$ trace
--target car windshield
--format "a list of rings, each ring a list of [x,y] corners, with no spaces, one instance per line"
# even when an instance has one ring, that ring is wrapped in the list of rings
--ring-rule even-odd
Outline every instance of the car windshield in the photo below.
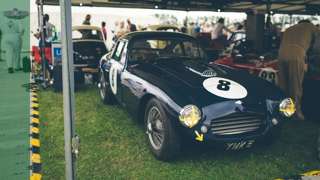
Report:
[[[190,38],[153,38],[151,39],[138,39],[133,42],[130,49],[129,53],[129,57],[130,61],[151,61],[165,59],[180,59],[195,60],[199,61],[205,58],[203,50],[200,47],[197,41]]]
[[[82,40],[86,39],[95,40],[103,40],[102,34],[101,31],[93,29],[76,29],[78,30],[73,30],[72,33],[72,38],[75,40]]]

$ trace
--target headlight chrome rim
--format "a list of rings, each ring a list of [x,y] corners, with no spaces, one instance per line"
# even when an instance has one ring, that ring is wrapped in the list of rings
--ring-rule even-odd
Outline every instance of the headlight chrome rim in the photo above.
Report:
[[[201,118],[201,114],[202,115],[200,110],[197,106],[190,104],[185,106],[184,106],[180,112],[179,117],[180,122],[186,127],[191,128],[197,125],[199,122]]]
[[[282,100],[279,105],[279,110],[282,115],[289,118],[290,117],[292,117],[295,113],[296,111],[295,104],[291,98],[287,98],[283,100]]]

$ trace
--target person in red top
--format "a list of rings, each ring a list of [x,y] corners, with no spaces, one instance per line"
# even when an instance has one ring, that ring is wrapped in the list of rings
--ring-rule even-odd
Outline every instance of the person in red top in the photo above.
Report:
[[[107,41],[107,34],[106,23],[103,21],[101,24],[101,28],[103,35],[104,40]]]

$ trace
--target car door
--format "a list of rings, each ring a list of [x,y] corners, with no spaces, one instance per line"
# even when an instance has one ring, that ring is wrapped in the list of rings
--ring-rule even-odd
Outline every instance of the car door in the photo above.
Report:
[[[143,52],[137,52],[133,53],[132,49],[128,50],[133,47],[128,47],[126,53],[127,54],[126,65],[124,69],[123,70],[121,78],[122,86],[123,99],[125,99],[126,107],[129,112],[134,115],[138,114],[136,113],[139,107],[139,101],[141,98],[146,92],[146,84],[144,79],[136,75],[139,68],[137,67],[142,66],[144,65],[143,60],[139,60],[138,56],[143,56]]]
[[[127,41],[125,40],[120,40],[117,44],[115,49],[114,52],[113,52],[110,60],[109,79],[110,88],[112,92],[116,98],[118,102],[119,102],[123,105],[125,105],[125,104],[122,97],[122,88],[121,79],[122,73],[124,69],[125,60],[126,56],[126,47]]]

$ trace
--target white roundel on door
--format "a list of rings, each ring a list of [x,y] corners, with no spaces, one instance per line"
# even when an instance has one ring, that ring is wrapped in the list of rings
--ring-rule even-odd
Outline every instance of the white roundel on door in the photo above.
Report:
[[[117,92],[117,68],[116,70],[115,66],[111,66],[110,70],[109,71],[109,81],[111,89],[114,95],[115,94],[116,96]]]
[[[204,80],[203,85],[203,87],[209,92],[215,95],[223,98],[232,99],[241,99],[246,97],[247,95],[247,91],[245,87],[244,87],[240,84],[236,82],[225,78],[217,77],[214,77]]]

